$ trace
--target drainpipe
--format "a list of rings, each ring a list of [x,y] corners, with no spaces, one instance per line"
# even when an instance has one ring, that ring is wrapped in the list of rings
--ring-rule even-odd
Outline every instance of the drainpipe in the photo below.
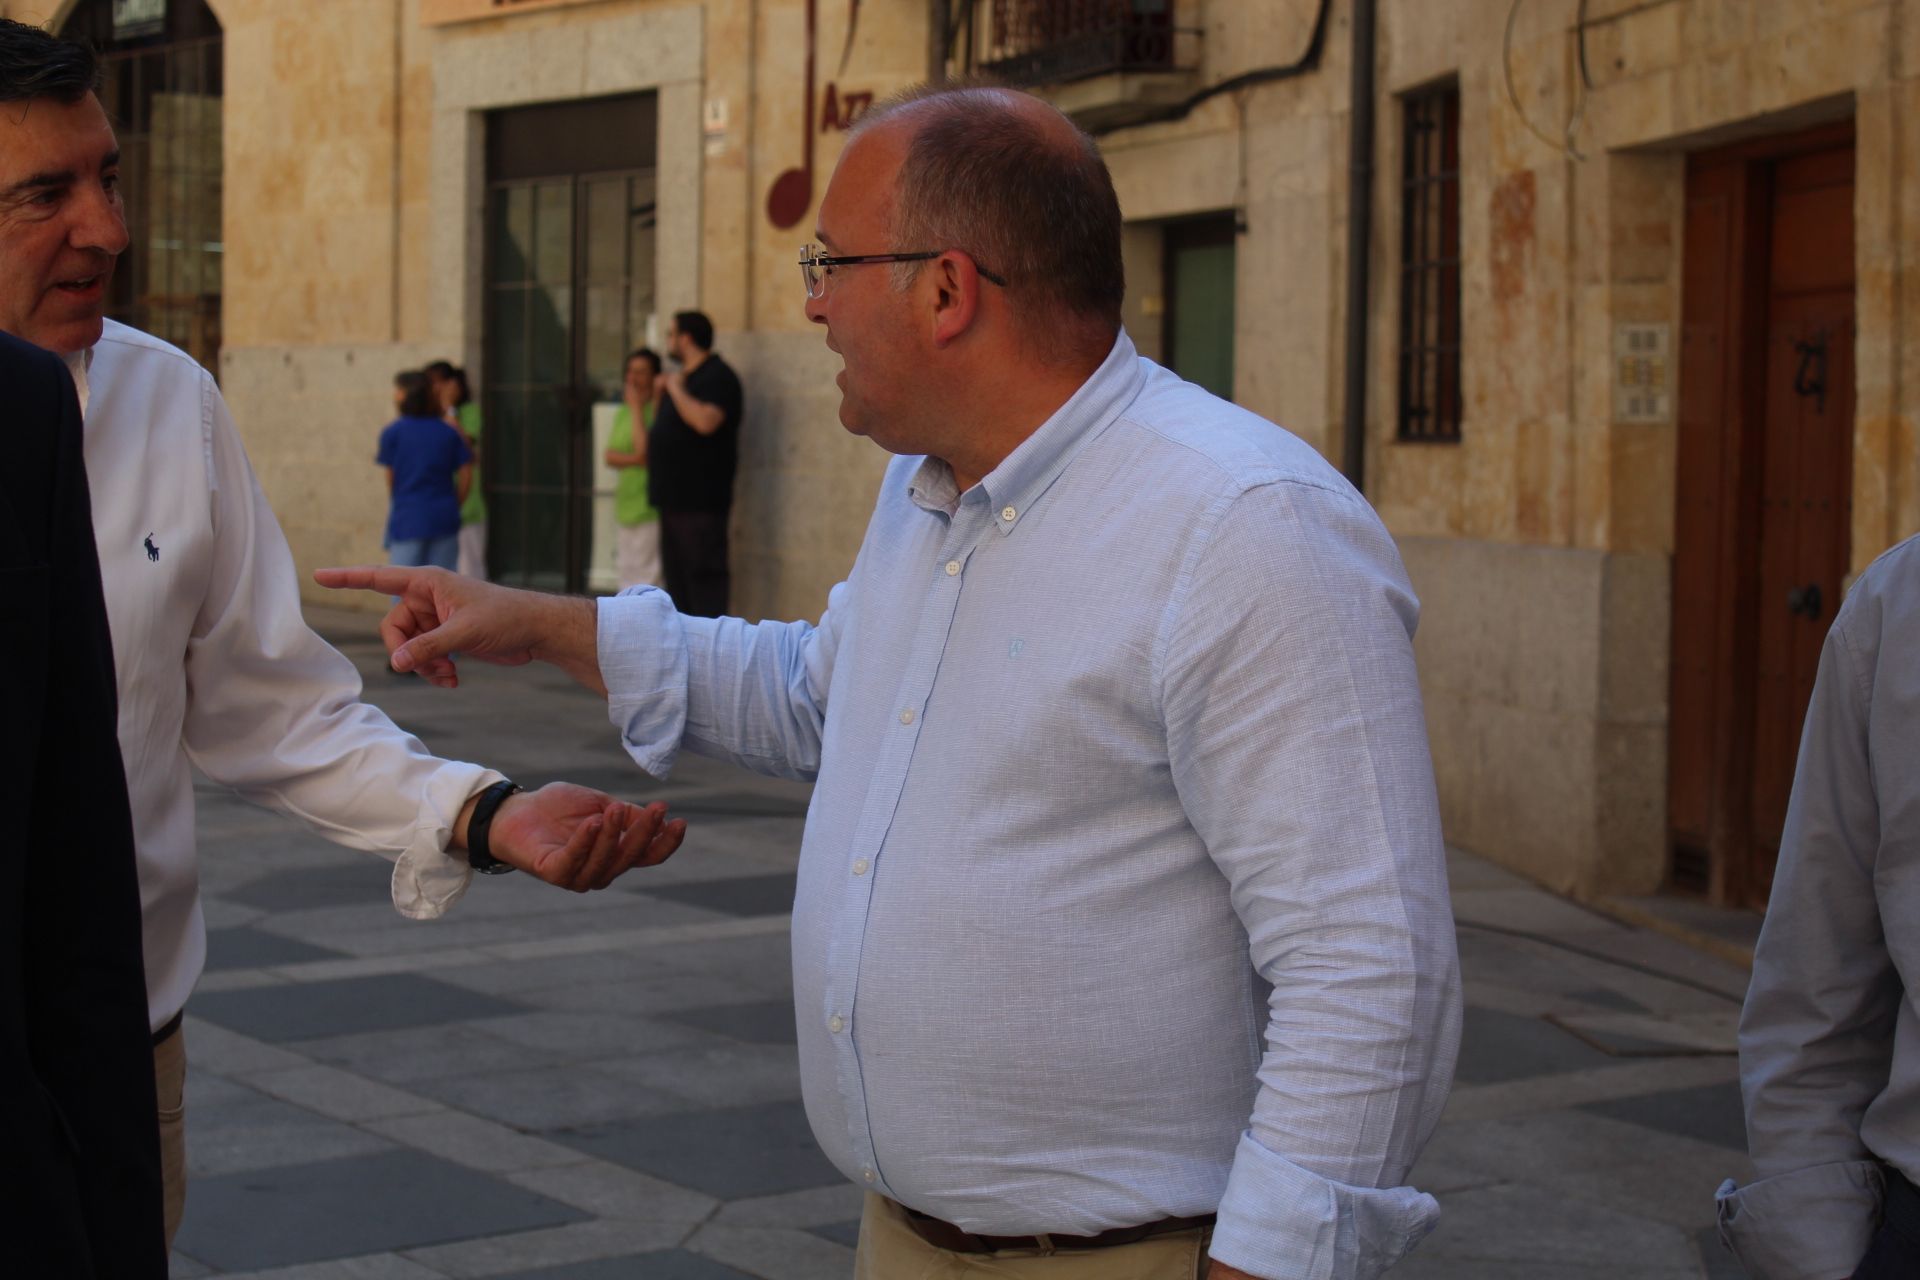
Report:
[[[930,83],[943,83],[947,78],[946,70],[950,41],[950,13],[947,0],[928,0],[929,13],[927,54],[928,62],[928,79]]]
[[[1346,311],[1345,376],[1342,470],[1350,482],[1364,493],[1366,410],[1369,361],[1371,215],[1374,195],[1376,0],[1353,0],[1350,122],[1348,256]]]

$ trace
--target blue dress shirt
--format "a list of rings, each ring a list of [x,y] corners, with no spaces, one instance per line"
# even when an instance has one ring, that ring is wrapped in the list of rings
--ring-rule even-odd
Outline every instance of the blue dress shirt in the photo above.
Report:
[[[818,625],[683,618],[652,588],[600,603],[598,649],[612,716],[636,762],[662,775],[682,748],[817,785],[805,828],[793,925],[794,980],[805,1106],[822,1149],[854,1181],[979,1234],[1081,1234],[1219,1210],[1212,1256],[1263,1278],[1377,1276],[1436,1223],[1436,1202],[1401,1183],[1443,1109],[1458,1045],[1459,979],[1435,791],[1411,643],[1418,608],[1390,537],[1363,499],[1301,440],[1139,358],[1126,335],[1065,406],[965,494],[940,460],[901,457],[890,466],[857,562]]]

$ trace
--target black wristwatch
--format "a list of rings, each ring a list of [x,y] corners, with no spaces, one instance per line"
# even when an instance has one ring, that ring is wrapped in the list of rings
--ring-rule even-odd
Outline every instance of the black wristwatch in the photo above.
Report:
[[[501,804],[510,796],[524,790],[514,782],[502,780],[490,786],[480,794],[469,821],[466,840],[469,866],[476,872],[492,875],[507,873],[515,869],[511,865],[494,857],[490,850],[490,826]]]

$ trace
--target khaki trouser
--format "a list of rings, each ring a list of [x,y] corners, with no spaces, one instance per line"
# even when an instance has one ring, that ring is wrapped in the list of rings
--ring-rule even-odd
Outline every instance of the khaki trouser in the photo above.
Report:
[[[1205,1280],[1211,1229],[1203,1227],[1156,1236],[1131,1244],[1086,1251],[1005,1250],[989,1254],[962,1254],[931,1246],[911,1230],[900,1207],[884,1197],[868,1193],[861,1223],[854,1280]]]
[[[164,1185],[164,1212],[166,1237],[169,1250],[182,1218],[186,1185],[184,1114],[185,1047],[183,1030],[177,1030],[154,1048],[155,1070],[159,1111],[161,1156]]]

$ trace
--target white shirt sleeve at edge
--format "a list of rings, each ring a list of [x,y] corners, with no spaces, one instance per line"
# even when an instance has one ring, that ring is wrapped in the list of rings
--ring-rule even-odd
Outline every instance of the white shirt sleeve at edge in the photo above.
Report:
[[[205,597],[186,652],[188,703],[183,736],[189,758],[209,777],[233,788],[246,799],[297,818],[330,841],[395,858],[392,898],[399,913],[418,920],[440,916],[464,893],[471,874],[463,859],[445,852],[455,820],[467,799],[503,775],[473,764],[440,760],[377,709],[359,700],[362,685],[352,664],[307,627],[301,611],[295,568],[285,538],[253,474],[223,400],[210,377],[202,375],[203,433],[209,461],[215,551]]]

